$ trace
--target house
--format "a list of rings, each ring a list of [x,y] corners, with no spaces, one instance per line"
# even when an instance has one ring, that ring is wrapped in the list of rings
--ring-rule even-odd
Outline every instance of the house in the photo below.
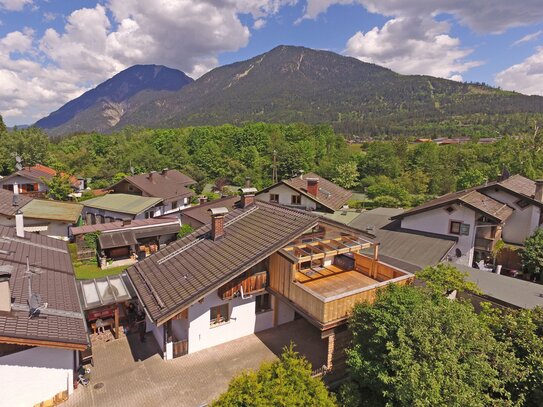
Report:
[[[161,172],[154,171],[144,174],[135,175],[127,177],[110,187],[113,192],[119,194],[131,194],[146,197],[162,198],[162,203],[164,207],[162,214],[168,214],[178,212],[190,205],[191,198],[195,193],[187,187],[196,183],[193,179],[182,173],[176,170],[163,169]]]
[[[323,178],[314,173],[310,173],[283,180],[265,189],[256,194],[256,200],[275,203],[300,209],[311,210],[315,210],[321,212],[333,212],[342,208],[352,196],[351,192],[344,189],[330,181]]]
[[[156,254],[130,267],[127,271],[148,319],[148,329],[152,331],[166,360],[217,345],[289,322],[299,317],[306,319],[320,336],[328,352],[327,367],[331,369],[336,337],[346,334],[345,325],[355,303],[364,300],[372,301],[378,288],[392,283],[407,284],[413,280],[412,274],[379,259],[378,245],[369,234],[307,212],[256,200],[253,188],[245,188],[239,204],[232,210],[214,207],[210,209],[211,222],[189,235],[171,244]],[[364,248],[371,249],[371,256],[359,252]]]
[[[520,175],[516,175],[477,187],[444,195],[405,212],[392,217],[393,220],[400,220],[403,229],[425,232],[457,238],[457,242],[454,249],[453,262],[460,264],[470,266],[492,256],[492,252],[498,240],[513,245],[520,245],[543,223],[543,181],[533,181]]]
[[[34,199],[21,208],[24,218],[24,225],[25,231],[34,232],[59,239],[68,240],[70,227],[80,222],[83,206],[79,204],[49,200]]]
[[[389,262],[397,262],[402,268],[411,272],[415,272],[427,266],[433,266],[449,258],[452,249],[456,244],[457,238],[453,236],[436,235],[431,233],[402,229],[400,220],[391,220],[391,217],[399,215],[405,211],[400,208],[375,208],[375,209],[358,212],[353,210],[336,212],[335,214],[328,214],[323,216],[375,235],[379,243],[379,254],[381,259],[389,258]]]
[[[210,224],[211,220],[209,213],[209,209],[222,207],[226,207],[227,209],[231,209],[239,202],[240,198],[239,196],[229,196],[207,202],[208,201],[200,199],[200,204],[186,209],[181,212],[181,223],[190,225],[194,230],[207,224]]]
[[[176,217],[164,217],[135,220],[118,221],[100,224],[85,225],[71,228],[70,233],[73,240],[77,245],[78,253],[88,251],[85,242],[85,236],[90,233],[99,232],[97,250],[102,267],[111,262],[114,267],[121,262],[132,264],[137,259],[142,259],[152,254],[167,244],[175,240],[180,228],[180,220]],[[92,253],[90,257],[94,257],[96,253]]]
[[[76,287],[73,269],[66,243],[60,240],[24,231],[20,220],[18,228],[0,227],[0,376],[2,380],[2,393],[0,405],[11,406],[55,405],[72,394],[80,363],[80,353],[88,348],[89,344],[86,326]]]
[[[17,194],[27,194],[33,196],[43,197],[47,193],[48,189],[44,181],[52,179],[57,173],[57,171],[51,168],[41,164],[37,164],[29,167],[25,167],[1,179],[0,180],[0,188],[11,191]],[[81,192],[84,188],[84,181],[80,180],[73,176],[69,176],[70,183],[75,192]]]
[[[105,223],[130,219],[146,219],[160,216],[164,214],[163,198],[145,197],[136,195],[119,193],[117,194],[107,194],[81,202],[84,207],[82,213],[83,218],[88,226],[89,225],[100,223]]]
[[[24,230],[28,232],[34,232],[48,236],[66,240],[68,239],[68,228],[80,221],[83,206],[78,204],[48,200],[34,199],[27,195],[19,194],[15,194],[8,190],[0,189],[0,226],[8,226],[12,227],[16,226],[15,217],[18,211],[24,215]]]

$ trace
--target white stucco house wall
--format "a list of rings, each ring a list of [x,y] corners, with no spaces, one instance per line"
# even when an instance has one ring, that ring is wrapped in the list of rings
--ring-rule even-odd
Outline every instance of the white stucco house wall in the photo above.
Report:
[[[512,177],[466,190],[444,195],[393,217],[400,220],[402,229],[456,237],[457,241],[450,261],[470,267],[476,262],[490,254],[495,243],[500,239],[509,244],[519,246],[543,224],[543,181],[534,181],[516,174]]]

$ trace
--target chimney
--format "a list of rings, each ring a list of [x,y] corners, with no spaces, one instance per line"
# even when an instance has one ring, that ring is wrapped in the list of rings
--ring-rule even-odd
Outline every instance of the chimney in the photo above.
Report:
[[[223,237],[225,233],[224,226],[224,220],[225,216],[228,212],[227,208],[223,207],[217,208],[212,208],[208,210],[211,214],[211,238],[215,241]]]
[[[199,204],[202,205],[206,203],[208,199],[207,196],[201,196],[197,199],[199,199]]]
[[[304,171],[302,170],[300,170],[300,179],[304,179],[303,178]]]
[[[147,178],[152,181],[153,179],[153,175],[156,174],[156,171],[150,171]]]
[[[24,238],[24,222],[23,213],[19,210],[18,210],[15,216],[16,226],[16,233],[17,237],[22,238]]]
[[[168,168],[163,168],[165,169],[162,169],[161,173],[162,175],[166,175],[169,170]]]
[[[543,179],[539,179],[535,181],[536,188],[535,186],[535,192],[534,199],[538,201],[539,202],[543,202]]]
[[[248,188],[242,188],[240,189],[241,195],[241,208],[246,208],[254,204],[255,198],[255,194],[258,190],[255,188],[250,187]]]
[[[307,192],[311,195],[315,197],[317,196],[319,188],[318,186],[319,180],[318,178],[306,178],[307,182]]]
[[[12,206],[16,206],[15,207],[19,206],[19,195],[15,194],[12,197]]]
[[[11,312],[11,293],[9,283],[11,275],[10,271],[0,271],[0,312]]]

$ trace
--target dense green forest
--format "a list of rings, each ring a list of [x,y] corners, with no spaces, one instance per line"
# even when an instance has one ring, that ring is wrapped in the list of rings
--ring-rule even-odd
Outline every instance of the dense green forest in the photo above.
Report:
[[[96,134],[83,134],[52,141],[40,129],[32,128],[13,131],[0,130],[0,174],[5,175],[14,170],[14,153],[21,155],[26,166],[41,162],[58,170],[93,179],[91,187],[101,188],[130,173],[131,166],[138,173],[166,168],[182,170],[199,182],[197,189],[208,183],[242,185],[245,177],[250,177],[256,187],[261,188],[271,184],[273,152],[276,151],[279,178],[293,176],[301,170],[305,172],[314,171],[348,188],[364,192],[374,204],[385,206],[413,206],[431,197],[485,182],[496,178],[505,168],[512,174],[519,173],[534,179],[543,175],[543,135],[538,130],[513,137],[505,136],[493,144],[479,144],[475,142],[459,145],[438,145],[434,143],[412,143],[406,137],[390,141],[377,141],[356,145],[349,144],[329,126],[297,124],[286,125],[254,123],[238,127],[232,125],[195,127],[172,129],[127,129],[110,135]]]

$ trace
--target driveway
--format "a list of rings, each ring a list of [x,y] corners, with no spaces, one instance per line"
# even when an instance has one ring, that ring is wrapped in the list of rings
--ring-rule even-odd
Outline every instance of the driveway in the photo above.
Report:
[[[98,342],[93,345],[93,350],[95,365],[92,369],[90,384],[86,387],[80,386],[63,406],[69,407],[106,406],[157,406],[196,407],[209,403],[227,389],[229,381],[240,372],[246,369],[257,369],[262,362],[275,360],[281,348],[292,340],[298,344],[297,348],[302,354],[304,349],[316,368],[320,365],[326,354],[326,347],[315,329],[304,320],[298,320],[258,334],[249,336],[165,362],[157,352],[157,346],[151,333],[147,335],[145,344],[140,344],[137,334],[109,342]]]

